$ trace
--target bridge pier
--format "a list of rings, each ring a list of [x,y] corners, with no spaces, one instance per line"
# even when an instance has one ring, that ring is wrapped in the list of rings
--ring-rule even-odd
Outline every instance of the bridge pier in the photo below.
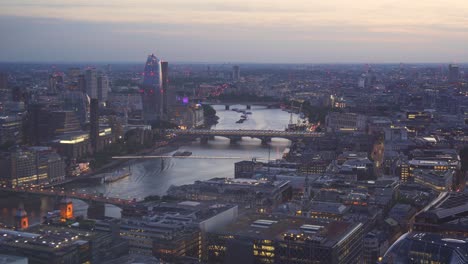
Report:
[[[208,144],[209,138],[209,137],[204,136],[200,138],[200,143],[203,144]]]
[[[243,139],[241,138],[243,137],[237,136],[233,137],[229,137],[230,140],[230,144],[235,144],[239,141]]]
[[[90,202],[87,211],[87,218],[90,219],[104,219],[105,217],[105,205],[104,203],[94,202]]]
[[[265,138],[261,138],[261,144],[265,146],[266,145],[267,145],[271,142],[271,138],[267,137],[263,137]]]
[[[225,110],[230,110],[230,105],[225,105]]]
[[[249,110],[251,109],[251,105],[246,105],[246,109]]]

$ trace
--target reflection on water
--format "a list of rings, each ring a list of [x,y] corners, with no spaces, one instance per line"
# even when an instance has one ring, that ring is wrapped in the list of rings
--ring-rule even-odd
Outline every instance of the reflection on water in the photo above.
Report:
[[[130,165],[132,172],[131,176],[112,183],[102,184],[75,184],[65,187],[69,189],[75,189],[92,193],[102,193],[107,196],[125,198],[134,198],[141,199],[149,195],[164,195],[171,185],[179,185],[192,183],[197,180],[204,180],[216,177],[234,177],[234,163],[238,160],[226,159],[208,159],[204,160],[194,159],[177,159],[165,158],[158,159],[135,161]],[[260,158],[267,159],[270,151],[271,159],[280,158],[285,148],[289,145],[289,140],[274,138],[269,146],[262,146],[259,139],[246,138],[231,146],[228,138],[216,137],[205,146],[196,141],[180,148],[190,151],[197,156],[218,156],[241,157],[245,159]],[[252,115],[242,124],[234,123],[239,119],[241,114],[234,111],[224,110],[224,106],[215,106],[219,117],[219,123],[212,129],[269,129],[284,130],[290,119],[290,114],[279,109],[269,109],[259,106],[251,108]],[[54,209],[54,201],[50,198],[36,198],[31,201],[27,199],[15,198],[14,202],[4,204],[6,199],[1,199],[0,205],[3,209],[1,215],[0,222],[12,223],[15,208],[23,201],[27,212],[31,216],[30,222],[39,221],[46,212]],[[80,201],[74,201],[75,215],[86,215],[87,204]],[[113,216],[118,216],[119,212],[118,208],[108,205],[106,209],[106,215]],[[241,109],[246,107],[239,105],[234,107]]]

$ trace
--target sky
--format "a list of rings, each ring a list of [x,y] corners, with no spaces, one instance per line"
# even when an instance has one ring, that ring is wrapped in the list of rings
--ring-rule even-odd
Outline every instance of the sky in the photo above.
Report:
[[[389,63],[410,62],[468,62],[468,0],[280,0],[61,0],[0,0],[0,61],[39,62],[144,62],[148,54],[153,53],[164,60],[178,62],[203,62],[226,63],[232,62],[271,63]]]

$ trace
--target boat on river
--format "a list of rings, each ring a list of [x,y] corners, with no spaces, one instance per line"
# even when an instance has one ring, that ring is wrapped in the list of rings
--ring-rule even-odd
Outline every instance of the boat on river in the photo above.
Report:
[[[109,183],[117,181],[125,178],[130,176],[131,175],[131,171],[126,169],[121,169],[123,170],[114,171],[116,172],[106,174],[103,178],[103,182],[105,183]]]
[[[192,152],[188,151],[179,151],[175,152],[172,156],[174,157],[178,157],[191,156],[192,154]]]

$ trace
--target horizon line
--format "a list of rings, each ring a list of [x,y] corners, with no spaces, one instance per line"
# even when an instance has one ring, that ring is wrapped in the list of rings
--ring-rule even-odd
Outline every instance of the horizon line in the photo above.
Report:
[[[329,65],[333,64],[344,65],[370,64],[381,65],[405,64],[414,65],[428,64],[432,65],[439,64],[453,64],[464,65],[468,64],[468,62],[450,62],[446,61],[442,62],[259,62],[237,61],[224,62],[220,61],[192,61],[174,60],[176,61],[163,60],[170,63],[179,64],[225,64],[229,65],[230,64],[259,65],[263,65],[267,64],[272,65]],[[70,64],[134,64],[140,64],[144,65],[144,61],[127,61],[123,60],[119,61],[108,61],[104,60],[100,61],[74,61],[72,60],[66,61],[5,61],[0,60],[0,64],[59,64],[63,65]]]

